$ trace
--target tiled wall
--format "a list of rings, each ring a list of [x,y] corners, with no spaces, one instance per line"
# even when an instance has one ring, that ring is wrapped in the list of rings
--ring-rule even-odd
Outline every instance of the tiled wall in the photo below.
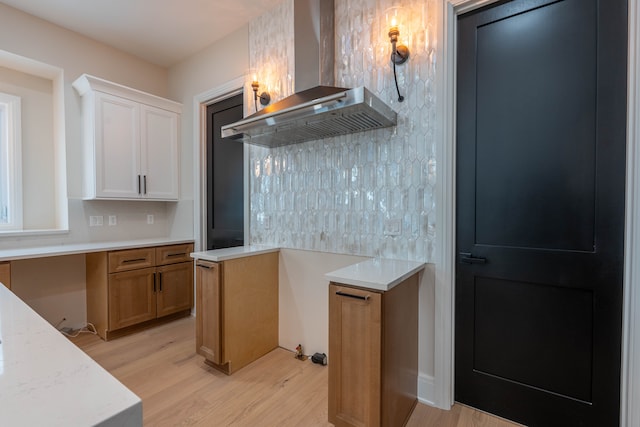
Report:
[[[433,32],[435,0],[418,1],[364,0],[335,0],[336,46],[335,85],[345,87],[365,86],[387,103],[399,114],[397,127],[337,137],[271,149],[250,146],[250,162],[251,244],[274,244],[282,247],[371,256],[432,261],[436,225],[434,191],[436,173],[434,136],[435,132],[435,50]],[[281,30],[292,28],[292,0],[287,0],[282,6],[252,22],[249,29],[251,64],[258,70],[261,64],[268,64],[270,84],[279,90],[276,100],[286,96],[292,89],[289,83],[293,74],[293,32]],[[400,89],[406,101],[398,102],[389,55],[390,51],[386,14],[391,6],[401,6],[401,39],[409,33],[410,60],[397,68]]]

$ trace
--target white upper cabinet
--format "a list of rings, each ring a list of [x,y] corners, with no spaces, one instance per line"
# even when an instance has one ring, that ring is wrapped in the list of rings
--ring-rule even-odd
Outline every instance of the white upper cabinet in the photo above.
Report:
[[[83,199],[94,199],[179,200],[179,122],[181,104],[84,74],[72,84],[82,97],[84,129],[84,170]]]

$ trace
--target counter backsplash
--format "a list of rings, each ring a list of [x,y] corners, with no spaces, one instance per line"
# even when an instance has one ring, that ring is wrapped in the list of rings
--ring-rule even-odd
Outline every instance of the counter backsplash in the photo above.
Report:
[[[435,202],[434,192],[436,177],[435,146],[436,101],[435,96],[435,44],[433,28],[435,1],[335,0],[336,38],[336,85],[344,87],[366,86],[398,112],[398,124],[395,128],[383,129],[271,149],[250,146],[250,174],[251,244],[275,244],[281,247],[425,261],[431,261],[436,233]],[[251,66],[268,63],[271,69],[290,70],[285,79],[293,75],[292,62],[281,50],[292,46],[291,33],[270,31],[272,27],[291,28],[293,0],[288,0],[271,12],[253,21],[249,28]],[[402,5],[407,20],[405,24],[411,36],[406,42],[411,50],[411,59],[397,69],[400,88],[406,100],[398,103],[389,59],[390,47],[384,16],[387,8]],[[279,98],[289,95],[292,85],[279,83]]]

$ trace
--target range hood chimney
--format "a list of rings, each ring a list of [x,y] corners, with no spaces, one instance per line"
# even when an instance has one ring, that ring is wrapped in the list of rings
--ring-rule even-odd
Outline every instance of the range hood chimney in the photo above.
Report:
[[[295,94],[264,108],[258,112],[242,120],[222,127],[221,134],[223,138],[235,139],[242,142],[270,147],[275,147],[396,125],[397,115],[391,108],[364,87],[349,89],[334,87],[334,48],[335,44],[334,19],[334,0],[294,0],[294,39],[295,71],[294,76]]]

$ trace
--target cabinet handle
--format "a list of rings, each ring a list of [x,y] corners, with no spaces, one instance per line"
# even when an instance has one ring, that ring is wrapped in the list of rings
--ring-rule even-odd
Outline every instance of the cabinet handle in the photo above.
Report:
[[[141,175],[138,175],[138,194],[141,194]]]
[[[171,253],[166,255],[168,257],[173,257],[187,255],[184,253]]]
[[[156,274],[154,271],[153,276],[153,292],[156,293]]]
[[[144,193],[146,196],[147,192],[147,179],[146,175],[143,176],[144,189]]]
[[[365,301],[368,301],[370,297],[369,295],[364,296],[349,294],[350,293],[345,293],[341,291],[336,291],[336,295],[346,297],[357,299]]]
[[[159,284],[159,291],[162,292],[162,273],[160,273],[162,272],[158,273],[159,281],[158,280]]]
[[[213,269],[213,267],[208,265],[201,264],[197,264],[198,267],[201,268],[209,269]]]
[[[135,259],[131,259],[123,260],[122,262],[123,264],[130,263],[138,262],[142,262],[146,261],[146,258],[139,258]]]

